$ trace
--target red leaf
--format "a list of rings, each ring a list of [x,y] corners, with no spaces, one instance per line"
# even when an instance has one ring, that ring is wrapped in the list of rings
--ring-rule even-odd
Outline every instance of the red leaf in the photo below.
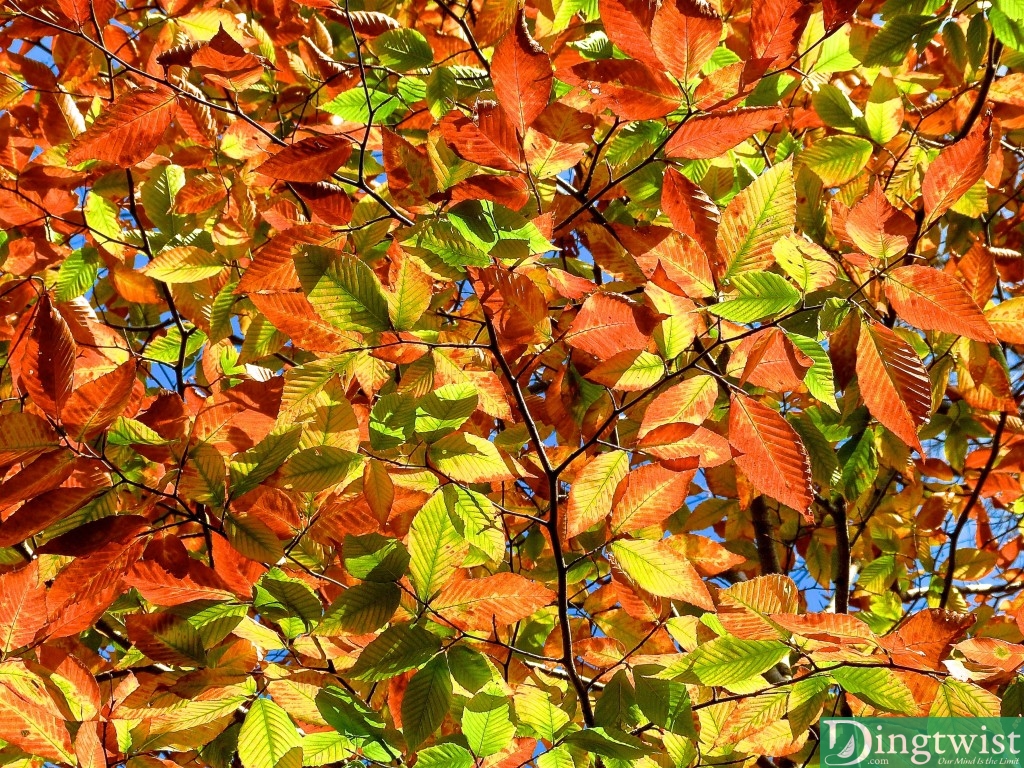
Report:
[[[950,274],[928,267],[912,265],[894,269],[886,275],[885,292],[900,317],[919,328],[946,332],[989,343],[997,343],[997,337],[985,316],[960,282]]]
[[[985,115],[965,138],[943,149],[927,169],[922,186],[926,223],[932,222],[944,213],[983,177],[989,161],[992,136],[992,119],[990,113]]]
[[[591,108],[595,111],[609,109],[621,118],[628,120],[645,120],[664,116],[679,108],[682,96],[680,90],[669,77],[637,60],[601,60],[581,63],[564,72],[567,81],[584,89],[595,97]]]
[[[601,358],[609,358],[622,351],[646,348],[651,334],[640,329],[639,314],[641,309],[623,296],[605,293],[594,293],[584,303],[569,329],[566,338],[567,343],[574,348]]]
[[[341,135],[330,136],[326,135],[307,138],[286,147],[256,168],[257,172],[284,181],[313,183],[322,181],[330,177],[351,156],[352,146],[350,140]]]
[[[712,265],[715,275],[719,277],[724,273],[725,265],[718,251],[716,239],[720,216],[720,212],[717,206],[703,190],[674,168],[666,169],[661,199],[662,209],[669,218],[674,228],[691,237],[701,246]]]
[[[947,658],[951,647],[977,620],[977,616],[936,609],[928,609],[915,614],[898,626],[897,630],[880,638],[880,645],[889,653],[892,663],[920,669],[942,669],[942,660]]]
[[[805,374],[812,364],[811,359],[796,347],[779,328],[768,328],[751,335],[742,340],[731,358],[744,366],[740,378],[740,386],[749,381],[754,386],[768,389],[777,392],[794,391],[802,385]]]
[[[706,253],[693,238],[664,227],[653,226],[640,228],[632,228],[619,225],[611,225],[621,243],[634,257],[646,276],[651,279],[660,263],[667,278],[681,290],[675,292],[688,297],[698,298],[712,295],[716,291],[710,263]]]
[[[328,225],[341,226],[350,222],[352,214],[352,203],[346,192],[337,186],[325,182],[313,183],[303,183],[295,182],[292,186],[293,190],[306,205],[312,216],[314,222],[321,222]]]
[[[30,318],[29,324],[23,335],[14,341],[19,367],[19,379],[21,387],[30,395],[36,406],[51,417],[58,417],[72,390],[76,347],[71,331],[64,319],[52,306],[48,294],[43,294],[37,303]]]
[[[600,16],[609,39],[624,52],[634,59],[658,70],[663,69],[663,64],[653,46],[651,39],[651,31],[658,7],[657,3],[646,0],[599,0]]]
[[[852,18],[857,8],[860,4],[862,0],[822,0],[823,14],[826,31],[830,33],[840,28]]]
[[[550,59],[542,47],[531,38],[527,28],[525,14],[520,10],[516,21],[495,48],[491,64],[491,73],[498,102],[522,136],[547,105],[553,81]]]
[[[10,547],[23,541],[78,510],[87,502],[104,489],[92,487],[80,488],[59,488],[46,492],[26,503],[5,521],[0,532],[0,547]]]
[[[492,576],[464,580],[448,585],[431,604],[431,608],[457,627],[466,630],[490,631],[495,626],[506,627],[528,617],[541,608],[551,604],[556,598],[556,594],[539,583],[514,573],[500,573]]]
[[[684,83],[696,77],[704,63],[708,61],[717,47],[722,33],[722,20],[711,6],[702,0],[671,0],[662,4],[655,15],[651,31],[651,41],[664,67]]]
[[[457,111],[449,112],[441,122],[442,136],[450,148],[460,157],[476,164],[499,170],[517,171],[522,161],[522,151],[516,135],[515,125],[501,108],[494,101],[485,101],[477,104],[474,121]]]
[[[95,436],[123,412],[131,397],[136,378],[137,362],[133,358],[110,372],[105,374],[75,390],[70,397],[61,415],[62,420],[70,436],[75,440],[82,441]]]
[[[797,433],[779,413],[751,398],[734,394],[731,401],[729,421],[729,442],[740,454],[735,457],[736,464],[757,490],[804,514],[805,518],[811,519],[809,512],[813,497],[809,459]]]
[[[93,13],[95,13],[96,22],[102,27],[106,26],[115,10],[115,0],[58,0],[57,4],[61,12],[72,21],[75,28],[93,30]]]
[[[862,326],[857,348],[856,372],[862,396],[871,414],[908,445],[923,451],[916,430],[927,421],[931,411],[931,396],[930,383],[927,373],[913,349],[890,329],[876,322]]]
[[[760,0],[752,4],[751,25],[751,42],[754,58],[762,60],[763,66],[776,65],[787,62],[795,53],[800,37],[813,9],[813,4],[804,0]]]
[[[103,160],[125,168],[135,165],[146,158],[156,149],[167,127],[171,124],[177,109],[177,103],[174,92],[168,89],[140,88],[121,96],[101,114],[91,126],[73,141],[67,155],[68,164],[75,165],[90,160]]]
[[[700,116],[683,123],[665,146],[665,155],[671,158],[698,159],[713,158],[724,153],[760,131],[773,128],[785,118],[786,110],[776,107],[754,107]]]
[[[250,53],[221,27],[209,42],[201,47],[191,59],[191,64],[194,69],[212,82],[223,87],[236,90],[242,90],[251,86],[260,80],[264,72],[264,66],[257,57]]]
[[[26,466],[19,472],[0,484],[0,519],[4,519],[3,511],[11,506],[58,487],[71,475],[75,467],[75,455],[67,450],[58,450],[40,457]]]
[[[28,564],[16,570],[0,575],[0,652],[5,654],[15,649],[23,647],[31,643],[37,632],[46,624],[45,585],[39,578],[39,560],[34,560]]]

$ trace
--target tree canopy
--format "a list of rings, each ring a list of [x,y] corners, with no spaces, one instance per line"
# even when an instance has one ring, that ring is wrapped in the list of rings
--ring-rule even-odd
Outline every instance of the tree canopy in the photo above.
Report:
[[[1021,397],[1024,392],[1024,7],[1019,0],[709,0],[47,0],[1,0],[0,22],[0,766],[284,768],[361,765],[437,768],[683,768],[715,765],[816,766],[820,717],[834,715],[1024,715],[1024,566]]]

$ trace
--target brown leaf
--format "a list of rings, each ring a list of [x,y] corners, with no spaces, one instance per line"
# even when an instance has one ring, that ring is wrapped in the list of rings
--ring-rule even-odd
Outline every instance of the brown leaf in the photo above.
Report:
[[[658,9],[651,28],[651,41],[663,67],[684,83],[699,75],[701,67],[709,60],[717,47],[722,33],[722,20],[711,5],[703,0],[666,0]]]

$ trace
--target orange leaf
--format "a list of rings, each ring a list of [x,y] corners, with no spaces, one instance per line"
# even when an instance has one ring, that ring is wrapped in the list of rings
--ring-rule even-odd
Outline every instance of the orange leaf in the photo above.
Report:
[[[871,414],[908,445],[923,451],[916,430],[927,421],[931,411],[931,396],[930,383],[927,373],[913,349],[890,329],[876,322],[862,327],[857,348],[856,372],[862,396]]]
[[[657,395],[645,411],[638,435],[641,439],[656,428],[669,424],[681,423],[701,425],[711,413],[718,396],[718,385],[714,378],[707,375],[699,374],[671,387]]]
[[[928,609],[915,614],[898,626],[895,631],[880,638],[880,644],[890,655],[892,663],[919,669],[939,669],[943,659],[947,658],[953,643],[960,639],[977,620],[977,616],[936,609]]]
[[[449,112],[440,124],[442,135],[448,146],[460,157],[476,164],[499,170],[517,171],[522,161],[522,150],[517,139],[515,125],[501,108],[492,100],[477,103],[475,121],[457,111]]]
[[[33,413],[21,412],[0,416],[0,465],[8,465],[16,461],[24,461],[40,453],[50,450],[58,445],[58,437],[54,429],[45,420]]]
[[[542,47],[531,37],[527,28],[525,14],[521,9],[515,22],[495,48],[491,64],[491,74],[494,88],[499,104],[513,122],[521,135],[525,136],[526,130],[545,108],[550,95],[553,79],[550,59]]]
[[[75,467],[75,455],[66,449],[52,452],[40,457],[23,468],[19,472],[0,484],[0,520],[4,519],[3,510],[61,485],[71,474]]]
[[[713,158],[726,152],[760,131],[774,128],[786,116],[786,111],[777,107],[753,107],[700,116],[684,122],[664,147],[666,156],[672,158],[695,159]]]
[[[919,328],[956,334],[987,343],[996,343],[997,337],[981,310],[960,282],[949,274],[929,267],[913,265],[897,268],[888,273],[884,290],[900,317]]]
[[[757,490],[804,514],[806,518],[811,519],[809,512],[812,499],[810,464],[805,450],[796,432],[779,413],[751,398],[734,394],[731,401],[729,424],[729,442],[740,454],[735,457],[736,464]]]
[[[80,488],[57,488],[36,497],[22,506],[4,522],[0,534],[0,547],[10,547],[25,540],[78,510],[88,501],[104,489],[91,487]]]
[[[34,308],[29,325],[23,336],[15,341],[15,347],[21,353],[18,357],[20,386],[31,396],[36,406],[51,417],[58,417],[72,390],[76,347],[70,328],[62,316],[53,308],[48,294],[43,294]]]
[[[637,444],[644,452],[658,459],[669,468],[680,471],[689,469],[714,467],[723,464],[732,458],[729,442],[725,437],[704,427],[689,424],[673,423],[653,429]]]
[[[667,69],[684,83],[700,74],[700,69],[711,57],[718,45],[722,31],[722,21],[711,5],[701,0],[671,0],[659,6],[651,28],[651,42],[661,61],[661,66]]]
[[[985,311],[986,318],[1000,340],[1013,344],[1024,345],[1024,297],[1014,297],[990,308]]]
[[[682,506],[688,494],[694,472],[675,472],[656,464],[649,464],[632,471],[619,483],[611,519],[612,533],[618,533],[638,530],[661,522],[674,513]]]
[[[168,89],[140,88],[121,96],[101,114],[91,126],[73,141],[67,155],[68,163],[74,165],[90,160],[103,160],[125,168],[135,165],[146,158],[156,149],[167,127],[171,124],[177,109],[177,102],[173,91]]]
[[[839,643],[855,642],[864,643],[874,640],[874,634],[867,624],[853,616],[842,614],[805,614],[776,613],[768,615],[770,620],[797,635],[822,642]]]
[[[69,733],[63,720],[52,711],[56,707],[51,707],[30,699],[11,686],[3,683],[0,687],[0,738],[28,753],[62,764],[74,764],[74,755]],[[29,676],[21,684],[29,687],[45,702],[52,703],[42,688],[42,682],[34,676]],[[6,672],[12,675],[25,674],[23,669],[12,668]],[[8,662],[12,667],[16,662]]]
[[[751,43],[754,58],[762,60],[759,66],[766,67],[779,60],[786,61],[795,53],[800,37],[812,11],[812,5],[804,0],[762,0],[752,4],[751,23]]]
[[[656,69],[661,69],[663,64],[651,42],[651,32],[658,5],[646,0],[599,0],[599,9],[606,33],[611,41],[630,57]]]
[[[29,644],[46,622],[45,585],[40,579],[38,560],[34,560],[14,571],[0,575],[0,652],[6,653]]]
[[[883,261],[903,255],[916,231],[916,225],[910,217],[898,210],[885,196],[881,186],[876,180],[868,194],[854,205],[846,216],[845,225],[846,234],[853,243],[867,254]]]
[[[675,169],[670,167],[665,172],[661,201],[662,208],[676,230],[693,238],[701,246],[711,263],[716,276],[720,277],[724,274],[725,266],[718,251],[716,239],[720,216],[720,212],[717,206],[703,190]]]
[[[606,293],[593,293],[584,303],[569,329],[565,339],[570,346],[600,358],[609,358],[622,351],[642,349],[647,346],[650,334],[641,330],[638,318],[640,308],[621,295]]]
[[[555,593],[537,582],[514,573],[501,573],[491,576],[473,579],[466,579],[447,585],[430,606],[452,624],[464,630],[490,631],[495,624],[500,627],[506,627],[528,617],[541,608],[551,604],[556,598]]]
[[[309,137],[286,147],[256,168],[259,173],[284,181],[312,183],[319,182],[329,178],[351,155],[352,148],[351,141],[343,136],[324,136]]]
[[[136,361],[132,359],[110,372],[105,374],[75,390],[69,399],[62,413],[62,420],[70,436],[75,440],[82,441],[93,437],[120,415],[130,400],[137,370]]]
[[[981,179],[989,162],[992,135],[992,114],[987,114],[971,131],[965,138],[943,149],[927,169],[922,185],[922,193],[927,224],[932,222],[944,213]]]

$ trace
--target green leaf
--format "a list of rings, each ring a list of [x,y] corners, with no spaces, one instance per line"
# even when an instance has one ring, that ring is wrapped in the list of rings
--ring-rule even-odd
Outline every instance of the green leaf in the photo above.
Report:
[[[717,237],[720,253],[731,256],[725,276],[729,279],[746,272],[765,269],[772,262],[771,251],[776,240],[792,231],[796,218],[796,203],[792,162],[788,160],[777,164],[757,178],[731,201],[723,213]]]
[[[275,619],[300,618],[308,625],[320,620],[323,611],[320,599],[304,581],[287,576],[278,568],[271,568],[259,581],[254,605],[261,613]]]
[[[431,446],[428,452],[429,461],[438,471],[454,480],[467,483],[476,483],[509,480],[512,476],[494,444],[487,439],[468,433],[453,433],[439,440]]]
[[[410,748],[415,748],[432,735],[440,726],[448,712],[451,704],[453,688],[447,660],[444,655],[438,655],[417,672],[408,683],[402,702],[402,720],[403,732]]]
[[[417,768],[472,768],[477,763],[472,754],[463,747],[453,743],[445,743],[418,751],[416,764]]]
[[[901,96],[892,78],[879,75],[873,83],[865,109],[865,123],[870,137],[879,144],[885,145],[898,134],[902,126],[904,113]],[[959,28],[954,23],[949,26]]]
[[[399,446],[411,440],[415,426],[416,402],[411,396],[395,393],[389,393],[379,397],[371,410],[369,428],[370,446],[376,450],[388,450]]]
[[[565,742],[578,746],[591,753],[616,760],[638,760],[646,755],[654,754],[655,750],[636,737],[615,729],[600,727],[594,727],[572,733],[565,737]]]
[[[529,727],[537,737],[552,742],[556,740],[556,736],[570,721],[569,715],[562,709],[557,706],[549,691],[537,687],[524,685],[519,688],[515,695],[516,712],[520,723]]]
[[[160,232],[158,234],[148,233],[152,244],[154,236],[163,242],[173,239],[179,232],[184,217],[172,213],[176,195],[185,186],[185,172],[182,167],[169,163],[164,163],[150,171],[149,177],[140,187],[139,193],[147,217]]]
[[[292,425],[275,430],[254,447],[236,457],[230,464],[230,487],[233,498],[237,498],[257,486],[273,474],[298,446],[301,435],[301,425]]]
[[[319,732],[305,735],[302,739],[302,765],[314,767],[337,763],[342,763],[357,756],[357,747],[348,739],[340,733],[332,732]]]
[[[55,297],[58,302],[67,302],[85,294],[93,286],[97,279],[99,267],[99,257],[97,251],[91,247],[84,247],[71,253],[60,266],[57,276]]]
[[[789,654],[789,648],[780,642],[774,641],[746,640],[728,636],[717,638],[699,646],[685,658],[684,662],[703,685],[714,686],[728,686],[748,682],[772,668]],[[665,672],[676,669],[674,665]]]
[[[428,67],[433,61],[433,50],[423,34],[413,29],[389,29],[370,41],[369,48],[378,58],[379,63],[383,66],[403,72]]]
[[[1017,51],[1024,51],[1024,20],[1018,17],[1016,18],[999,7],[989,10],[988,17],[994,34],[999,41]]]
[[[634,669],[635,693],[637,703],[644,715],[661,728],[680,735],[696,738],[690,699],[686,684],[653,676],[660,668],[655,666],[640,666]]]
[[[462,729],[471,751],[479,757],[486,757],[498,753],[507,746],[515,734],[515,726],[511,719],[511,703],[507,697],[483,691],[477,694],[465,705],[462,716]]]
[[[421,601],[427,602],[443,587],[462,563],[468,551],[468,545],[456,528],[449,514],[443,493],[438,491],[422,507],[411,524],[409,537],[410,563],[410,576],[417,595]]]
[[[298,732],[285,710],[268,698],[257,698],[252,703],[239,732],[238,747],[238,754],[244,768],[300,768],[302,764],[302,742]]]
[[[277,563],[284,554],[282,543],[266,523],[254,516],[241,516],[229,513],[225,513],[224,527],[228,540],[237,551],[246,557],[258,562],[271,563]]]
[[[342,93],[319,107],[324,111],[338,116],[347,121],[365,124],[378,124],[383,122],[402,106],[399,96],[372,87],[367,96],[362,85]]]
[[[145,358],[169,365],[174,366],[178,364],[182,346],[182,337],[178,327],[170,327],[163,336],[154,340],[145,350]],[[185,322],[185,330],[188,335],[184,345],[185,350],[184,357],[187,366],[191,357],[203,347],[207,340],[206,335],[199,329]]]
[[[410,561],[409,553],[399,540],[374,533],[358,536],[346,535],[343,546],[343,551],[345,568],[354,577],[365,581],[380,582],[396,582],[404,576]]]
[[[281,476],[295,490],[305,492],[317,492],[336,485],[347,484],[361,475],[365,458],[356,453],[332,446],[317,446],[300,451],[290,458],[281,470]]]
[[[871,142],[862,138],[850,136],[831,136],[818,141],[799,155],[800,161],[819,177],[823,184],[827,187],[839,186],[853,179],[865,168],[873,153],[873,146]]]
[[[422,249],[439,258],[447,265],[459,269],[469,266],[488,266],[491,262],[490,256],[483,250],[460,233],[447,221],[435,219],[427,222],[411,240],[404,241],[406,245]]]
[[[340,329],[362,332],[381,331],[391,328],[387,300],[377,277],[366,263],[354,256],[317,247],[307,247],[296,261],[298,275],[311,304],[323,318]]]
[[[897,66],[903,62],[916,38],[930,39],[941,25],[942,19],[924,15],[897,15],[887,21],[871,40],[864,62],[865,66]]]
[[[840,667],[828,671],[838,684],[848,692],[876,707],[893,712],[908,715],[914,714],[917,710],[917,705],[912,693],[905,683],[896,676],[894,670],[878,667]]]
[[[415,431],[430,443],[458,429],[476,410],[478,403],[477,389],[472,383],[462,382],[444,385],[420,400],[416,410]]]
[[[799,291],[781,276],[770,272],[757,271],[738,274],[733,277],[731,283],[738,291],[738,297],[708,307],[708,311],[727,320],[739,323],[751,323],[784,312],[796,306],[801,297]]]
[[[387,629],[366,646],[349,672],[352,677],[372,681],[385,680],[407,671],[421,667],[439,652],[441,645],[439,637],[425,629],[407,623],[392,626]]]
[[[683,600],[706,609],[714,608],[707,590],[694,567],[683,555],[676,552],[662,541],[624,539],[612,543],[611,550],[620,567],[642,588],[656,595]]]
[[[340,631],[355,634],[365,634],[376,631],[391,619],[400,604],[401,590],[395,583],[364,582],[350,587],[342,592],[326,611],[322,621],[317,629],[316,634],[330,636],[336,634]]]
[[[355,698],[346,690],[333,685],[320,689],[315,698],[316,707],[326,722],[338,732],[356,738],[370,738],[382,744],[386,743],[381,739],[385,724],[380,715]]]
[[[788,337],[795,347],[808,356],[812,362],[811,368],[805,373],[804,382],[811,395],[834,410],[838,412],[839,408],[835,395],[834,375],[831,361],[827,353],[816,340],[799,334],[787,332]]]
[[[142,271],[151,278],[171,284],[198,282],[219,275],[226,266],[218,255],[195,246],[179,246],[165,251],[156,256]]]
[[[495,258],[516,260],[553,250],[553,246],[534,224],[518,213],[488,200],[471,200],[462,202],[448,210],[449,220],[456,231],[480,250]]]
[[[946,677],[940,684],[928,714],[929,717],[943,718],[948,717],[967,718],[1000,717],[1001,703],[999,697],[975,684]]]
[[[420,318],[429,307],[432,297],[430,280],[415,264],[416,259],[407,255],[401,262],[391,290],[385,295],[388,301],[391,320],[395,330],[408,331],[413,329]]]
[[[863,115],[859,107],[855,105],[846,93],[834,85],[826,83],[820,86],[812,95],[812,103],[815,110],[825,123],[838,130],[855,133],[860,131],[863,119]]]
[[[147,445],[151,446],[166,445],[173,441],[164,438],[157,432],[141,422],[129,418],[118,416],[107,432],[107,442],[116,445]]]

